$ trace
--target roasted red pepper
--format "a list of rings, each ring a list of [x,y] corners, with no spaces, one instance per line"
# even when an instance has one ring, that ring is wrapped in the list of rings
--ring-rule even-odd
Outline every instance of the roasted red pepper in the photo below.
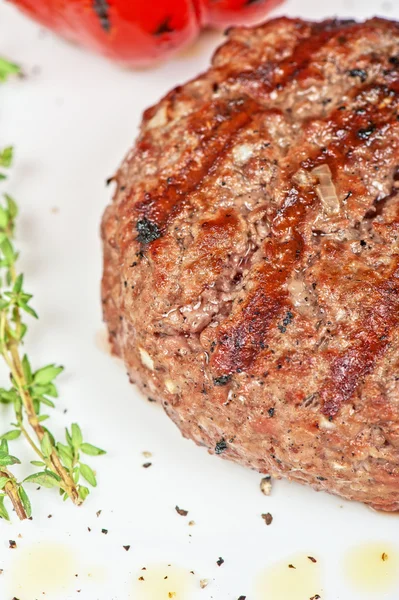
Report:
[[[235,24],[246,24],[262,18],[279,0],[38,0],[10,0],[33,18],[66,38],[95,50],[121,63],[133,66],[145,65],[165,57],[194,40],[202,28],[208,26],[226,27]]]

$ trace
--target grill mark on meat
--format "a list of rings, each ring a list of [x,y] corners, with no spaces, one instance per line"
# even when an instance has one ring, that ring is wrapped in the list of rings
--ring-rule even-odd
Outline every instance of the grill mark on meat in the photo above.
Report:
[[[218,345],[211,361],[218,371],[225,373],[232,373],[237,370],[248,370],[257,356],[264,348],[265,340],[269,329],[279,316],[288,297],[288,293],[284,286],[294,267],[298,262],[304,246],[304,241],[299,230],[300,223],[305,213],[307,204],[312,204],[315,198],[314,192],[309,194],[308,199],[299,196],[298,190],[292,189],[288,196],[286,206],[284,210],[284,216],[278,215],[279,223],[275,223],[275,233],[282,235],[292,228],[293,234],[290,240],[267,240],[264,247],[265,255],[268,260],[268,265],[257,270],[255,281],[255,290],[249,294],[249,299],[239,314],[235,316],[234,325],[226,320],[218,330]]]
[[[199,190],[202,184],[216,169],[218,164],[223,161],[226,154],[232,146],[236,135],[251,122],[254,114],[260,108],[254,100],[241,98],[224,104],[218,103],[216,107],[216,114],[213,119],[211,129],[202,136],[199,150],[206,150],[203,160],[199,163],[191,158],[176,178],[174,182],[165,189],[162,194],[153,196],[149,193],[147,198],[136,205],[136,209],[140,216],[144,217],[151,221],[156,223],[159,229],[164,233],[168,224],[173,221],[187,203],[189,195],[193,192]],[[201,123],[201,113],[195,118],[196,124]]]
[[[389,347],[392,339],[397,335],[399,323],[399,260],[397,257],[391,276],[375,287],[374,292],[378,295],[379,299],[372,307],[364,323],[351,336],[356,340],[345,353],[332,359],[330,378],[319,393],[323,404],[322,412],[328,416],[333,417],[337,414],[343,403],[349,400],[355,392],[360,382],[366,376],[371,374],[380,357],[384,354]]]
[[[246,84],[254,82],[259,89],[261,85],[263,93],[269,93],[277,88],[280,91],[294,81],[300,82],[311,75],[322,80],[323,76],[322,73],[316,71],[313,65],[314,59],[317,53],[325,47],[327,43],[331,42],[331,32],[342,27],[347,27],[345,33],[355,30],[360,26],[353,21],[349,20],[345,21],[332,20],[328,22],[330,26],[321,28],[318,23],[313,23],[310,30],[302,24],[302,31],[306,34],[300,38],[292,53],[289,57],[278,63],[273,63],[261,64],[258,68],[235,74],[233,78],[246,88]]]
[[[247,307],[243,309],[242,316],[244,324],[243,330],[238,332],[230,340],[227,334],[222,333],[220,338],[224,340],[224,345],[230,349],[231,357],[231,365],[236,364],[236,369],[244,369],[249,367],[251,363],[251,356],[255,357],[264,348],[267,332],[285,305],[290,304],[290,300],[284,290],[277,290],[277,284],[284,286],[289,278],[288,262],[283,269],[287,271],[286,277],[281,277],[282,270],[274,269],[268,276],[264,276],[263,270],[258,277],[257,291]],[[336,110],[331,116],[329,125],[337,130],[341,129],[345,139],[341,136],[337,142],[333,140],[329,147],[315,158],[309,158],[300,165],[310,170],[319,163],[326,163],[326,157],[330,158],[329,163],[336,174],[338,169],[344,164],[345,155],[349,149],[352,151],[368,138],[357,135],[358,130],[364,129],[376,111],[374,104],[366,103],[367,108],[356,116],[357,122],[352,115],[344,114],[340,110]],[[354,87],[351,94],[353,100],[361,101],[368,93],[375,92],[383,97],[391,91],[384,86],[370,84],[366,87],[360,86]],[[297,263],[303,248],[303,244],[297,236],[297,244],[292,255],[291,271]],[[217,351],[214,358],[216,366],[223,371],[229,368],[225,360],[221,359],[220,355]],[[357,194],[366,194],[366,187],[357,180],[352,183],[352,188],[357,190]],[[302,219],[294,219],[294,223],[288,223],[282,228],[286,231],[298,227]],[[291,194],[287,199],[288,205],[292,202],[296,192],[293,187]],[[226,320],[230,315],[233,305],[231,304],[224,314]],[[282,246],[283,254],[287,256],[288,245],[285,241]],[[277,211],[275,218],[275,224],[282,218]],[[287,176],[287,181],[293,176],[294,168]],[[375,125],[373,134],[379,133]],[[278,260],[278,251],[273,259]],[[308,194],[313,194],[314,190],[308,190]],[[241,353],[242,359],[238,359]],[[248,273],[246,280],[250,277]],[[259,307],[264,306],[263,310]]]
[[[291,306],[285,285],[294,275],[294,267],[298,268],[304,247],[304,242],[300,230],[308,209],[314,205],[317,198],[314,188],[308,188],[305,193],[293,187],[287,195],[283,209],[279,209],[272,220],[273,224],[273,237],[265,243],[265,255],[268,259],[267,264],[257,270],[254,290],[248,293],[248,300],[239,313],[234,314],[234,324],[229,319],[223,322],[217,333],[218,345],[211,362],[217,371],[223,373],[232,373],[237,370],[248,370],[263,350],[269,330],[287,304]],[[302,162],[301,166],[310,170],[316,165],[326,161],[326,156],[330,157],[328,163],[334,173],[344,164],[345,154],[362,145],[368,146],[372,141],[357,135],[359,128],[372,117],[374,125],[373,135],[377,134],[380,128],[388,123],[397,121],[395,112],[397,101],[396,97],[390,111],[380,111],[373,105],[368,105],[366,110],[354,118],[335,110],[328,123],[338,132],[345,126],[344,134],[333,136],[334,140],[326,150]],[[287,175],[287,181],[291,180],[298,168],[297,164]],[[381,86],[369,86],[368,90],[382,92]],[[287,235],[292,237],[285,241]],[[365,93],[362,89],[360,97]]]

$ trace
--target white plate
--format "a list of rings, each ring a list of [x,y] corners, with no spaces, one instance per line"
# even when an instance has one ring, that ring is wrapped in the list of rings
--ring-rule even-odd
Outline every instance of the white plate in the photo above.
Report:
[[[363,506],[286,482],[277,482],[269,498],[259,492],[260,475],[209,455],[184,438],[158,407],[145,401],[128,381],[121,363],[107,355],[98,340],[103,330],[99,298],[101,270],[100,218],[111,194],[104,184],[134,140],[141,113],[172,86],[191,77],[207,66],[211,52],[222,36],[208,32],[193,49],[152,70],[128,72],[57,39],[17,13],[11,5],[0,4],[0,53],[21,63],[28,77],[0,87],[0,146],[16,144],[16,164],[8,188],[21,205],[18,234],[27,286],[35,295],[34,304],[40,314],[40,322],[30,327],[28,347],[37,365],[56,360],[67,367],[60,381],[61,396],[53,417],[54,428],[61,436],[63,425],[78,420],[88,440],[107,448],[107,456],[90,460],[98,472],[99,486],[81,509],[62,503],[51,490],[31,491],[35,517],[33,522],[0,523],[0,599],[5,600],[68,599],[101,600],[167,600],[169,591],[177,591],[176,599],[237,600],[241,594],[252,600],[305,600],[318,593],[323,600],[375,599],[398,600],[399,584],[382,577],[379,590],[371,594],[346,576],[347,552],[354,546],[373,544],[373,554],[362,570],[376,581],[381,549],[386,549],[390,557],[383,569],[399,569],[399,562],[391,547],[399,544],[399,517],[379,515]],[[399,3],[359,0],[289,0],[276,12],[312,18],[328,17],[331,10],[341,16],[367,17],[376,13],[399,19]],[[137,582],[141,567],[162,564],[160,580],[169,573],[170,589],[155,592],[149,581]],[[259,576],[269,568],[269,581],[280,573],[274,565],[281,559],[285,568],[274,593],[259,590]],[[144,469],[143,451],[152,451],[152,468]],[[268,528],[260,516],[269,511],[274,521]],[[179,516],[174,509],[176,504],[190,511],[188,517]],[[292,577],[297,591],[284,591],[284,584]],[[18,541],[15,551],[8,548],[9,538]],[[199,579],[211,580],[207,588],[200,589]],[[188,578],[188,588],[184,594],[178,587]],[[14,451],[28,457],[22,444]],[[215,563],[220,555],[225,561],[221,567]],[[316,565],[305,557],[309,555],[318,559]],[[298,569],[287,569],[290,562]],[[186,575],[181,579],[177,567]]]

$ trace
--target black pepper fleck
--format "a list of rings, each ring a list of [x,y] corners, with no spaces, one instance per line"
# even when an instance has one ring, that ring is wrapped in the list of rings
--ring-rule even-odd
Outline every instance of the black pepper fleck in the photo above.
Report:
[[[362,83],[364,83],[367,79],[367,72],[363,69],[353,68],[355,69],[350,70],[349,73],[350,77],[359,77]]]
[[[216,561],[218,566],[220,566],[225,562],[223,558],[221,557],[219,557],[217,561]]]
[[[218,386],[222,386],[225,385],[231,380],[232,376],[230,375],[222,375],[222,376],[214,378],[214,385]]]
[[[175,508],[176,512],[181,516],[187,516],[188,512],[189,511],[180,508],[176,504]]]
[[[371,124],[368,127],[359,129],[357,133],[357,135],[360,139],[365,140],[369,139],[369,138],[375,130],[376,129],[375,125]]]
[[[266,513],[261,515],[262,518],[268,526],[272,523],[273,519],[271,513]]]
[[[221,439],[221,440],[217,442],[215,448],[215,452],[216,454],[220,454],[228,448],[227,444],[224,438]]]

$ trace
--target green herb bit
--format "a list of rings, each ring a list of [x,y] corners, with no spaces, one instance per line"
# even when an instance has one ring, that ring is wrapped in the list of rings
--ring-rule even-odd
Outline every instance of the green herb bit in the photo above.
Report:
[[[8,78],[10,76],[19,74],[21,71],[21,67],[16,64],[9,61],[4,58],[0,57],[0,82],[5,82]]]

